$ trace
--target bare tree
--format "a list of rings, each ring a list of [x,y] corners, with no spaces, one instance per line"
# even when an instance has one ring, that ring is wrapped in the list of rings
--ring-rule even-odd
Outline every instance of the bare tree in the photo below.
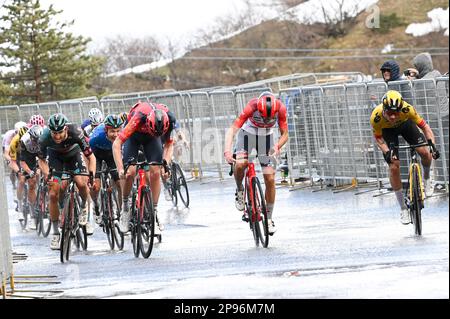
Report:
[[[356,21],[357,15],[361,10],[359,4],[355,1],[351,8],[348,8],[345,6],[346,0],[335,0],[334,2],[337,6],[332,6],[329,2],[321,4],[321,10],[323,14],[324,20],[326,27],[326,31],[328,35],[333,37],[337,37],[345,35],[348,31],[350,26]]]
[[[134,67],[140,65],[154,62],[160,60],[162,56],[161,47],[157,40],[152,37],[148,37],[140,39],[124,37],[119,35],[118,37],[112,38],[106,40],[106,44],[97,54],[105,56],[108,59],[105,67],[105,73],[111,73]]]

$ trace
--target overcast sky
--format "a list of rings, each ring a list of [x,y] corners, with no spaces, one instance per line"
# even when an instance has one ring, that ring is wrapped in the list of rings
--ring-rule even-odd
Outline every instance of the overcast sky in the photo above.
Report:
[[[56,9],[64,10],[61,16],[63,21],[75,20],[73,32],[80,35],[92,37],[94,43],[99,44],[106,37],[113,37],[118,34],[136,37],[151,35],[163,40],[169,37],[173,40],[186,39],[196,30],[212,25],[217,17],[233,13],[243,7],[244,0],[41,0],[41,6],[47,7],[52,3]]]

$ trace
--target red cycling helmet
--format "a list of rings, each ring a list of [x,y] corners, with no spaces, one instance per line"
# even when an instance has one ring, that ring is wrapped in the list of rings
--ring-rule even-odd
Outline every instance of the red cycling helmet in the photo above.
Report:
[[[280,103],[272,93],[268,92],[263,92],[258,99],[257,105],[257,109],[263,118],[274,118],[275,116],[278,112],[280,108]]]
[[[167,132],[169,128],[169,119],[168,115],[164,110],[160,109],[153,109],[147,117],[147,123],[151,133],[155,136],[161,136]]]
[[[31,116],[29,123],[31,126],[36,125],[40,125],[38,126],[44,127],[45,125],[45,121],[42,115],[38,114],[40,115],[35,115]]]

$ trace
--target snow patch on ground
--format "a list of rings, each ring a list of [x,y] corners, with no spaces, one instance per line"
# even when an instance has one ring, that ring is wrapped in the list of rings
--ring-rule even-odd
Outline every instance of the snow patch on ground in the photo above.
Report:
[[[445,30],[444,35],[449,36],[449,8],[445,9],[441,8],[435,8],[427,13],[428,18],[432,20],[424,23],[413,23],[408,26],[405,31],[407,34],[411,34],[415,37],[423,36],[428,34],[432,32],[440,32],[441,30]]]

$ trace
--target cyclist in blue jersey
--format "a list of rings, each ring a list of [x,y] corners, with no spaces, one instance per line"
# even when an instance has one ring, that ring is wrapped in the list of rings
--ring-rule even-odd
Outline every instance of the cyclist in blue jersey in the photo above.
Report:
[[[96,159],[96,168],[97,170],[94,185],[91,191],[91,197],[94,203],[95,219],[97,224],[101,224],[102,219],[101,217],[98,196],[100,188],[100,172],[102,169],[102,163],[104,160],[109,170],[116,169],[116,167],[112,152],[112,144],[118,136],[124,121],[119,117],[115,115],[108,115],[103,124],[101,124],[94,129],[90,136],[89,143]],[[110,173],[117,187],[119,201],[119,205],[121,205],[122,196],[121,191],[118,172],[116,170]]]

